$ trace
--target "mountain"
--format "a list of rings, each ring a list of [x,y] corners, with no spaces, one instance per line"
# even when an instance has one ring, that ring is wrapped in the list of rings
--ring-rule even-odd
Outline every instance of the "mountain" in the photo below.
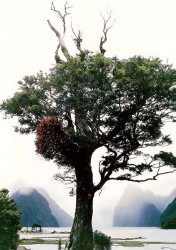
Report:
[[[121,207],[119,210],[118,207],[115,211],[114,217],[113,226],[126,227],[153,227],[157,225],[161,214],[159,211],[153,204],[149,203],[144,203],[143,205],[142,203],[132,207],[131,206]]]
[[[49,204],[50,208],[52,212],[52,213],[56,219],[60,226],[61,227],[71,227],[73,223],[73,218],[67,213],[62,209],[60,207],[48,194],[44,189],[38,189],[39,192],[45,197]]]
[[[161,212],[162,212],[167,208],[168,204],[169,204],[175,199],[176,195],[176,189],[174,189],[169,195],[165,196],[163,196],[159,195],[154,197],[156,197],[154,202],[157,207],[158,207]]]
[[[22,221],[21,221],[23,226],[30,226],[30,227],[35,223],[39,224],[43,227],[57,227],[59,226],[58,222],[52,213],[48,202],[37,190],[33,189],[30,189],[28,193],[24,194],[19,191],[15,192],[10,198],[14,199],[19,209],[22,213]]]
[[[160,218],[161,214],[159,211],[153,204],[149,203],[146,203],[141,206],[141,210],[139,212],[138,222],[136,226],[141,227],[150,227],[157,226],[158,222]]]
[[[123,195],[118,203],[115,208],[114,213],[113,222],[113,226],[155,226],[157,225],[159,221],[159,217],[163,211],[167,206],[176,196],[176,190],[173,191],[170,195],[166,196],[156,195],[154,194],[150,191],[144,191],[142,190],[138,187],[134,185],[129,185],[125,190]]]
[[[176,229],[176,197],[167,207],[162,214],[159,222],[159,226],[164,229]]]

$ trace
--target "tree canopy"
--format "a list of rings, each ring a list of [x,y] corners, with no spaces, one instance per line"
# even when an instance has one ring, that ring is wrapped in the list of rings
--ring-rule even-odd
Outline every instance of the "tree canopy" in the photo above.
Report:
[[[98,148],[103,146],[107,149],[107,153],[100,165],[100,170],[101,181],[94,189],[99,189],[108,179],[126,180],[137,181],[135,177],[139,176],[145,171],[152,172],[155,168],[154,178],[161,173],[163,167],[167,165],[175,168],[175,158],[172,153],[162,152],[153,156],[145,154],[142,149],[147,147],[170,144],[171,142],[169,135],[163,135],[161,129],[166,119],[170,117],[175,108],[176,90],[174,86],[174,82],[176,78],[176,72],[171,65],[163,64],[159,58],[144,58],[140,56],[124,60],[120,60],[116,58],[107,58],[100,54],[94,55],[87,51],[83,51],[76,57],[63,61],[58,64],[47,74],[40,72],[35,76],[28,76],[19,82],[20,91],[15,94],[13,98],[8,99],[1,104],[1,109],[5,110],[6,115],[18,116],[20,126],[15,129],[22,133],[29,133],[37,130],[37,135],[36,142],[37,152],[47,159],[54,159],[58,165],[66,166],[71,168],[75,168],[80,154],[87,155],[91,154]],[[134,163],[131,159],[135,156],[143,157],[145,159],[139,163]],[[111,176],[114,171],[116,176]]]
[[[158,176],[176,171],[176,157],[170,152],[164,151],[154,154],[149,148],[157,146],[165,146],[172,143],[170,136],[162,134],[162,128],[167,120],[172,119],[172,115],[176,108],[176,71],[171,65],[165,64],[158,58],[145,58],[139,55],[128,59],[122,59],[105,57],[106,50],[104,46],[107,40],[107,34],[111,26],[111,11],[107,19],[103,16],[103,33],[99,45],[100,53],[94,53],[82,49],[82,38],[80,30],[77,35],[72,26],[76,47],[79,53],[75,56],[71,56],[64,42],[64,38],[66,30],[66,18],[69,14],[70,7],[65,3],[64,8],[64,13],[56,9],[52,1],[51,9],[57,14],[63,25],[63,35],[47,20],[50,27],[57,37],[59,42],[55,54],[56,64],[47,75],[41,71],[37,75],[27,76],[19,83],[19,91],[15,93],[13,97],[6,100],[1,104],[1,108],[7,117],[18,117],[19,126],[16,127],[16,131],[22,133],[29,133],[36,132],[36,152],[48,160],[53,160],[59,168],[64,168],[65,172],[58,172],[57,177],[65,181],[76,182],[76,208],[74,221],[69,240],[68,249],[77,250],[93,250],[92,216],[94,194],[103,187],[106,182],[110,180],[141,182],[152,180],[156,180]],[[94,151],[103,147],[107,150],[99,164],[99,170],[100,178],[98,183],[94,183],[91,160]],[[59,53],[63,53],[65,60],[61,59]]]
[[[8,190],[3,188],[0,192],[0,249],[4,250],[8,250],[12,249],[16,250],[18,246],[19,241],[19,237],[18,232],[21,228],[22,227],[21,222],[21,213],[18,209],[14,200],[10,199],[8,194]]]

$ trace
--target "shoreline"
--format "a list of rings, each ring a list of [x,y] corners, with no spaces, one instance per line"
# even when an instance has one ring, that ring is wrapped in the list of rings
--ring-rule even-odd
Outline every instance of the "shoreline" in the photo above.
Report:
[[[127,249],[127,247],[143,247],[149,245],[156,245],[156,249],[158,245],[162,245],[163,249],[166,245],[172,245],[175,249],[176,247],[175,232],[174,230],[174,237],[167,238],[167,234],[166,237],[154,237],[149,238],[149,234],[148,234],[138,231],[134,233],[132,228],[132,230],[133,234],[131,234],[131,238],[129,232],[126,234],[118,234],[118,230],[116,234],[112,234],[106,231],[104,233],[109,235],[111,236],[112,246],[116,248],[117,247],[124,247],[124,249]],[[21,237],[19,246],[23,247],[32,248],[32,245],[40,245],[41,249],[43,244],[44,246],[47,250],[47,245],[58,245],[61,240],[62,247],[63,246],[64,246],[68,240],[70,232],[70,228],[66,229],[67,228],[55,228],[48,230],[45,228],[40,232],[32,232],[23,230],[20,235]],[[25,248],[20,248],[22,249],[17,249],[20,250],[29,250]],[[150,230],[153,230],[149,228],[147,228],[148,229],[150,234],[151,234]],[[166,232],[162,230],[161,230],[161,232]],[[145,233],[146,227],[144,231]],[[158,232],[158,230],[155,231]],[[119,237],[116,236],[119,235]]]
[[[144,238],[140,237],[136,238],[111,238],[112,242],[112,246],[116,246],[133,247],[141,247],[147,245],[154,245],[163,244],[163,245],[167,244],[176,245],[176,242],[171,242],[151,241],[142,241],[142,239],[144,240]],[[20,240],[20,245],[21,247],[24,245],[34,245],[40,244],[50,245],[48,244],[58,245],[60,240],[62,244],[66,244],[68,238],[64,237],[65,238],[57,236],[55,238],[53,237],[47,237],[47,239],[41,238],[24,239]],[[17,250],[25,250],[26,248],[20,248]]]

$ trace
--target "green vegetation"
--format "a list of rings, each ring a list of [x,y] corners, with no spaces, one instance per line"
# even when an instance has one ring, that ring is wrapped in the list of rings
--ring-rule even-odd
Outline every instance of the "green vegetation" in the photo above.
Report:
[[[65,239],[60,240],[62,239],[48,239],[50,240],[37,238],[35,239],[26,239],[20,240],[20,244],[23,245],[21,244],[25,245],[40,244],[58,244],[56,245],[60,246],[60,244],[66,244],[67,240]]]
[[[0,192],[0,249],[3,250],[7,250],[11,249],[16,250],[18,246],[19,241],[19,237],[18,232],[21,228],[22,227],[21,222],[21,214],[19,210],[17,208],[15,201],[9,198],[8,191],[7,189],[2,189]]]
[[[49,241],[51,240],[46,240],[38,238],[36,239],[24,239],[20,240],[20,244],[40,244],[38,243],[43,244],[47,243],[48,245],[49,242],[54,243],[58,242],[56,241],[58,240],[53,240]]]
[[[61,250],[61,243],[62,245],[61,238],[58,243],[58,250]]]
[[[175,217],[172,221],[164,222],[161,224],[161,228],[164,229],[176,229],[176,219]]]
[[[39,232],[37,231],[41,232],[42,230],[42,226],[40,224],[36,223],[35,222],[32,226],[32,231]]]
[[[70,237],[70,247],[75,241],[75,250],[83,250],[85,245],[92,241],[92,224],[91,226],[93,200],[95,192],[102,188],[105,183],[110,180],[129,181],[139,182],[157,178],[161,174],[160,170],[164,166],[175,168],[176,164],[176,157],[171,153],[163,151],[153,156],[144,154],[140,148],[158,145],[166,145],[172,142],[169,137],[162,135],[161,130],[165,118],[169,116],[168,109],[175,109],[176,89],[172,88],[174,80],[176,81],[176,71],[171,66],[162,64],[159,59],[147,59],[140,57],[134,57],[127,60],[119,60],[115,58],[105,58],[102,54],[95,55],[85,52],[75,58],[71,58],[55,66],[47,77],[41,73],[36,76],[25,77],[23,82],[20,82],[20,91],[1,105],[1,109],[4,109],[7,115],[18,116],[20,125],[18,131],[25,133],[31,132],[37,129],[37,136],[36,140],[37,152],[47,159],[53,159],[59,166],[64,166],[66,171],[62,178],[66,180],[72,180],[76,177],[77,185],[77,206],[74,223]],[[94,151],[104,145],[108,151],[100,165],[100,182],[94,185],[90,161]],[[131,162],[130,158],[139,156],[145,161],[141,163]],[[144,174],[153,173],[152,177],[144,179],[138,178]],[[74,109],[75,121],[70,120]],[[42,112],[36,112],[36,104]],[[126,169],[123,175],[120,169]],[[158,171],[154,172],[158,165]],[[52,92],[52,97],[48,94]]]
[[[176,229],[176,197],[168,206],[164,211],[161,216],[160,219],[159,226],[161,226],[161,228],[166,229]]]
[[[96,230],[93,235],[94,241],[94,249],[97,250],[107,250],[111,249],[112,242],[111,241],[111,237],[108,236],[104,234],[103,233]]]
[[[36,150],[44,159],[54,160],[60,171],[61,165],[65,171],[59,172],[56,177],[71,183],[76,182],[76,192],[77,198],[76,211],[68,246],[73,250],[93,250],[93,235],[92,226],[93,200],[97,191],[102,189],[108,180],[141,182],[149,180],[156,180],[158,176],[175,171],[176,165],[176,157],[171,153],[162,151],[156,155],[144,153],[143,148],[158,146],[165,146],[171,144],[170,136],[162,134],[161,130],[166,120],[172,119],[171,114],[176,108],[176,89],[174,83],[176,79],[176,72],[171,65],[165,64],[158,58],[145,58],[138,56],[123,60],[114,57],[108,58],[104,56],[105,51],[104,44],[107,40],[108,26],[111,16],[106,21],[104,18],[104,32],[100,42],[100,53],[96,54],[80,48],[82,39],[80,34],[74,39],[79,53],[74,58],[70,55],[64,43],[60,43],[56,51],[56,64],[47,75],[40,71],[36,76],[26,76],[19,84],[19,91],[1,104],[1,108],[8,117],[18,116],[19,126],[15,128],[17,132],[26,133],[36,132]],[[94,185],[91,159],[94,151],[103,147],[107,150],[99,164],[100,182]],[[52,2],[52,9],[58,14],[64,25],[64,33],[66,29],[65,18],[68,14],[68,7],[66,3],[63,16],[58,10],[57,12]],[[60,34],[48,20],[49,27],[60,38]],[[65,61],[59,57],[59,47],[65,56]],[[164,167],[169,167],[166,171],[162,171]],[[135,158],[140,157],[140,162]]]
[[[143,242],[135,241],[121,241],[116,243],[118,244],[118,245],[126,247],[140,247],[144,246],[144,243]]]

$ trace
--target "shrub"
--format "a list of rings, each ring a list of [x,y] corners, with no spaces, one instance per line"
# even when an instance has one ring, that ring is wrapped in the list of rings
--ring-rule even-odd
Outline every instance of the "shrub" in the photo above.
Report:
[[[112,243],[111,241],[111,237],[108,236],[104,234],[103,233],[96,230],[93,235],[94,241],[94,249],[97,250],[110,250],[111,248]]]
[[[14,200],[9,197],[7,189],[4,189],[0,190],[0,250],[7,250],[11,249],[12,250],[16,250],[18,246],[19,241],[19,237],[18,232],[22,227],[21,222],[21,213],[18,209]]]
[[[61,238],[58,243],[58,250],[61,250],[62,249],[61,246],[62,245]]]

